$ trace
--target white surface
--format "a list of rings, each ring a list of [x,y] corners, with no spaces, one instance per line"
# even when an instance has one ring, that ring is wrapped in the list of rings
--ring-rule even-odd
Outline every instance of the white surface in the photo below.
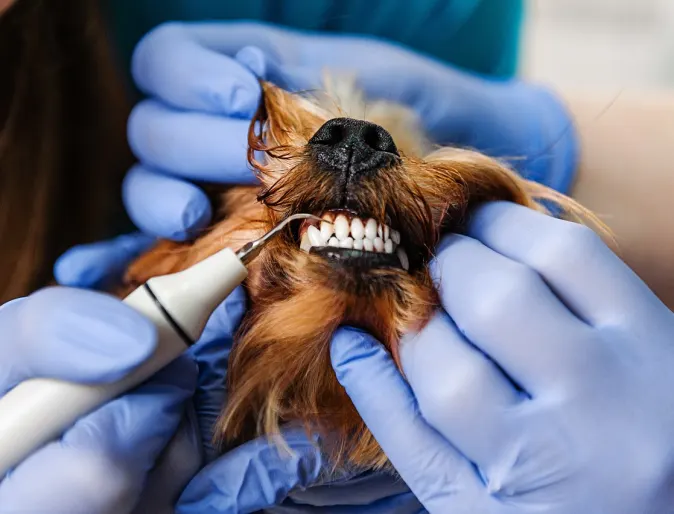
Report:
[[[625,88],[664,89],[674,88],[674,0],[526,0],[527,17],[524,30],[522,75],[564,87],[602,89],[615,93]]]

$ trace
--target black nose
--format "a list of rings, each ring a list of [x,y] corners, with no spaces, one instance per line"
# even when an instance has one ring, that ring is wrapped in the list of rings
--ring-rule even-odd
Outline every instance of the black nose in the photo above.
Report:
[[[340,171],[348,171],[352,173],[362,173],[384,168],[391,165],[400,156],[391,135],[382,127],[373,123],[349,118],[336,118],[328,121],[319,129],[309,141],[315,157],[321,165]]]

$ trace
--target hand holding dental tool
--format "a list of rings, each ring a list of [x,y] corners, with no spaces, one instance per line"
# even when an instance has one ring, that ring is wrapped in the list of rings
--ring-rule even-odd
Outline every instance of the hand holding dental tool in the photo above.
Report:
[[[86,385],[45,378],[36,378],[21,383],[0,399],[0,477],[36,450],[59,436],[78,419],[123,393],[139,385],[182,354],[200,335],[212,312],[247,276],[246,265],[257,256],[266,243],[279,234],[291,221],[317,217],[307,214],[297,214],[287,218],[259,239],[248,243],[237,252],[226,248],[190,268],[177,273],[152,278],[125,298],[124,302],[146,316],[156,325],[158,332],[158,343],[154,353],[148,360],[117,382],[104,385]]]

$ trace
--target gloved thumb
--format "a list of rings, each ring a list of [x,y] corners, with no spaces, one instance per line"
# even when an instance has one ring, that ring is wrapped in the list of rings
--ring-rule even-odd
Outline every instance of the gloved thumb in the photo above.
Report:
[[[90,383],[103,383],[120,379],[150,356],[156,347],[156,329],[150,321],[127,305],[112,297],[97,292],[60,287],[54,287],[41,290],[27,297],[5,304],[0,310],[0,327],[2,334],[0,345],[0,394],[24,380],[36,377],[56,378],[70,381]]]

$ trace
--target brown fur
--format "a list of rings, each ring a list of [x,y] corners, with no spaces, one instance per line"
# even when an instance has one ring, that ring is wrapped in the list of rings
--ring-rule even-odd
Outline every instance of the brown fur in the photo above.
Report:
[[[247,283],[251,306],[237,335],[229,363],[228,381],[229,399],[216,428],[216,437],[226,448],[262,434],[277,435],[282,422],[301,421],[308,429],[331,435],[329,452],[335,464],[345,463],[366,468],[382,467],[388,462],[335,377],[330,361],[329,344],[334,330],[344,324],[360,327],[374,334],[397,360],[397,344],[403,332],[422,328],[438,305],[438,297],[426,267],[441,233],[461,230],[467,210],[479,202],[503,199],[541,210],[538,199],[554,199],[578,215],[584,211],[571,201],[539,185],[524,180],[497,161],[475,152],[450,148],[430,151],[410,113],[399,106],[376,102],[367,106],[368,120],[380,124],[391,133],[401,153],[401,162],[351,186],[358,199],[360,212],[400,230],[412,265],[409,273],[399,269],[355,270],[336,266],[300,250],[295,236],[289,230],[267,247],[254,264]],[[355,89],[347,86],[345,98],[335,99],[338,94],[327,84],[327,99],[308,100],[263,83],[264,99],[257,117],[262,132],[256,132],[251,124],[249,158],[261,181],[261,187],[235,187],[221,194],[222,208],[211,230],[193,243],[162,242],[130,267],[125,291],[155,275],[182,270],[227,246],[237,248],[257,237],[290,214],[301,212],[318,213],[333,207],[340,191],[333,173],[322,170],[313,159],[306,143],[321,125],[332,117],[348,115],[355,118],[364,103]],[[257,162],[252,155],[255,149],[266,153],[266,163]]]

